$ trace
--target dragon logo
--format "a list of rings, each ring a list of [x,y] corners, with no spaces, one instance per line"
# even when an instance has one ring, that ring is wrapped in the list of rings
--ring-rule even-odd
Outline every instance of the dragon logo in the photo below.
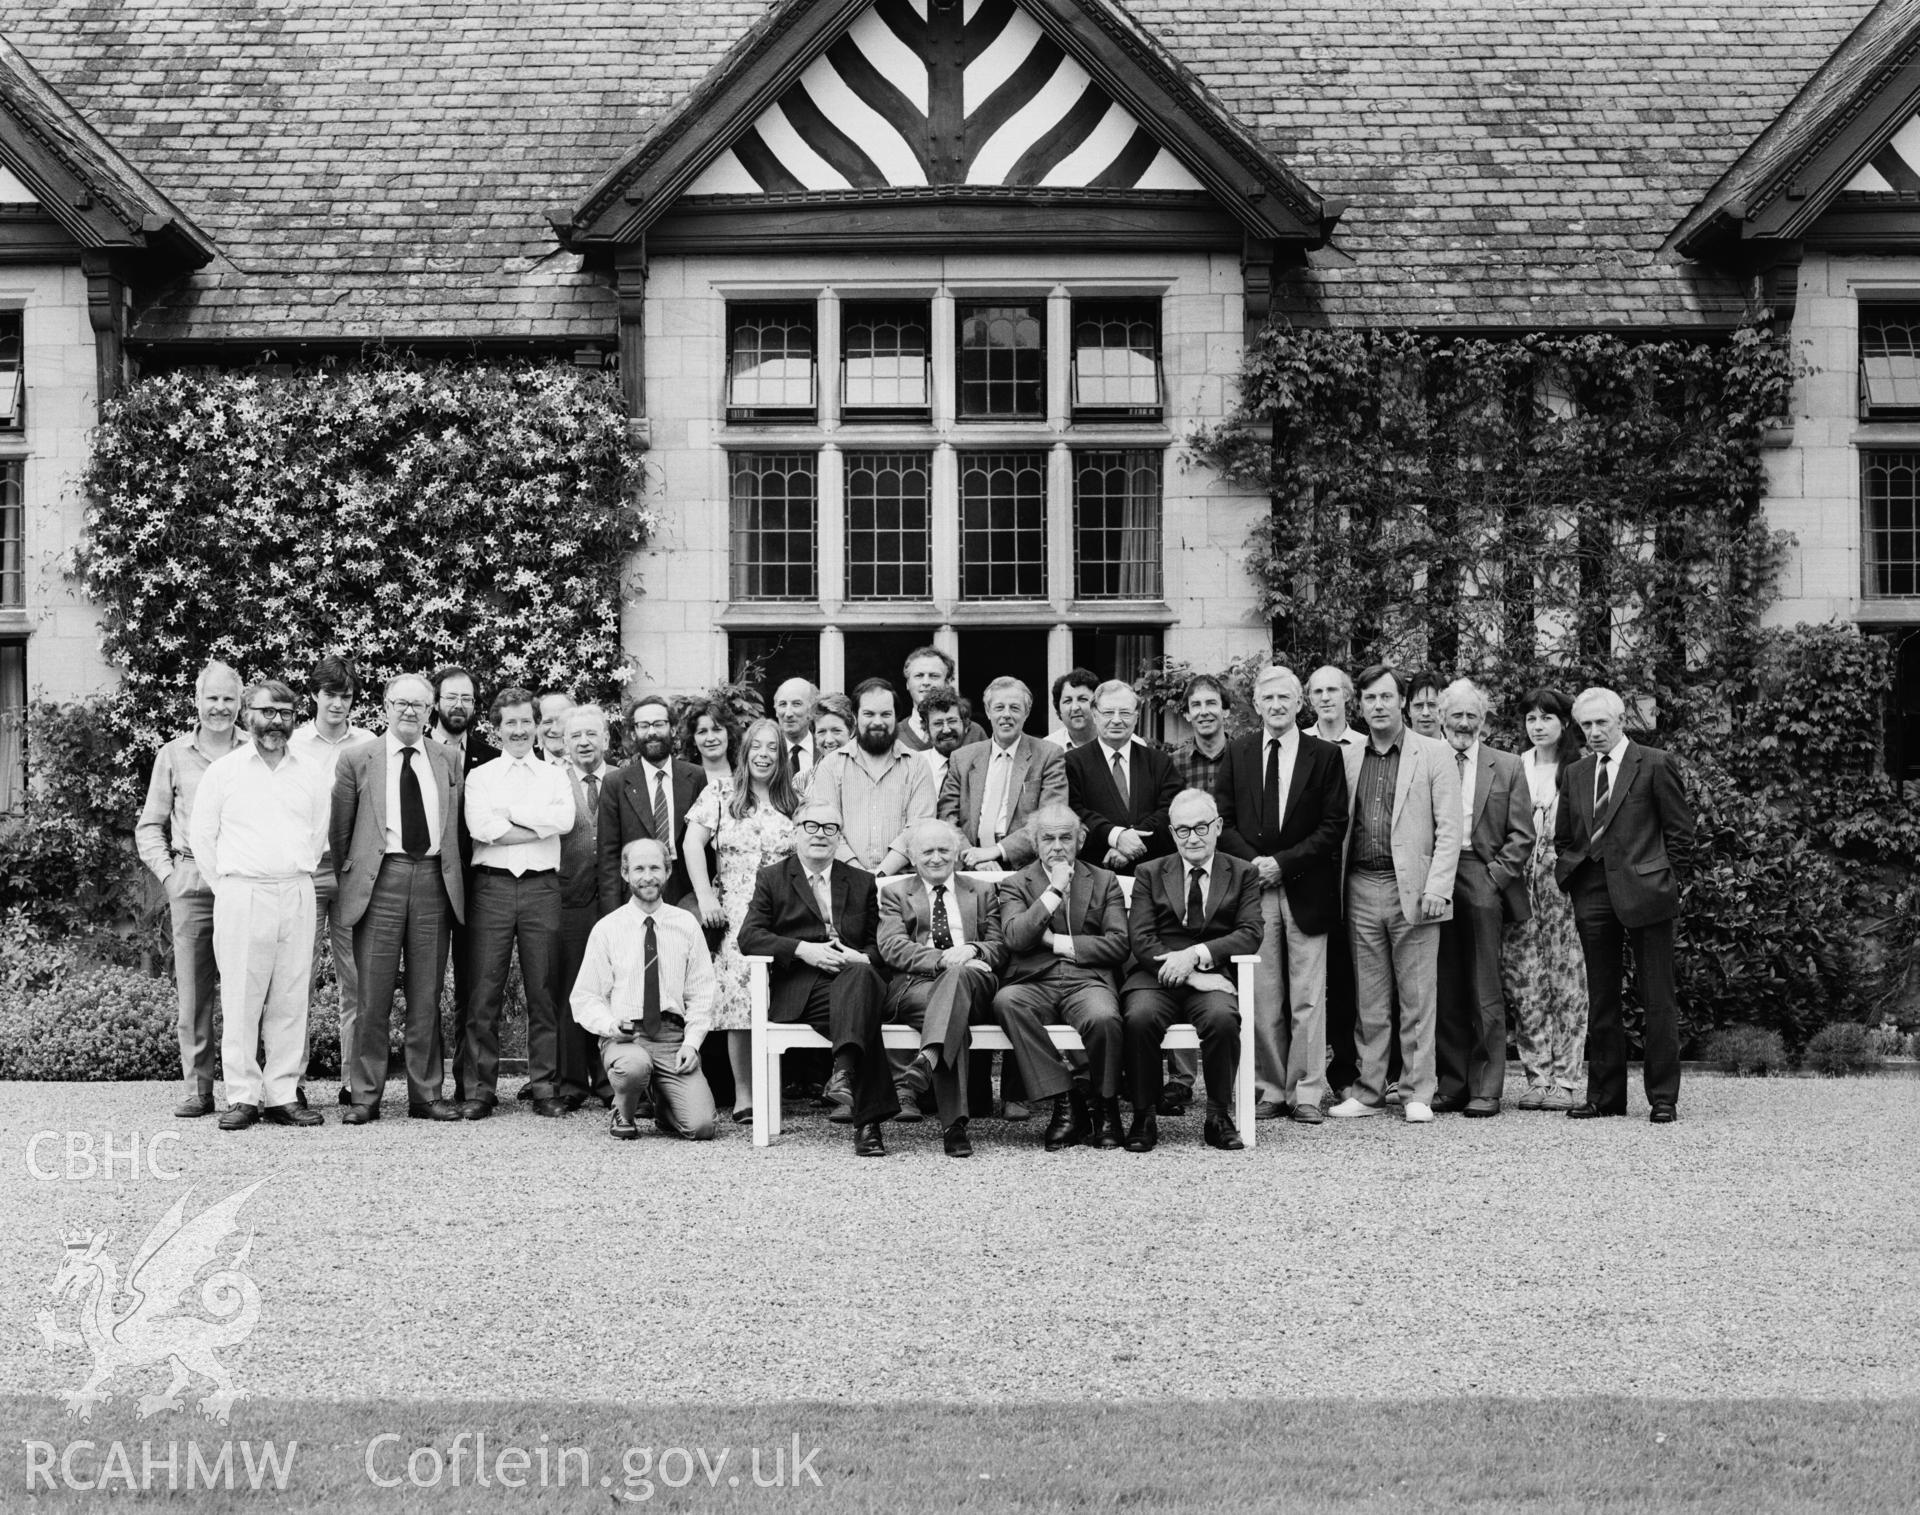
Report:
[[[93,1356],[93,1372],[81,1389],[63,1393],[70,1414],[91,1421],[93,1407],[110,1399],[102,1386],[121,1371],[170,1362],[174,1377],[164,1392],[141,1395],[137,1408],[141,1418],[181,1408],[180,1393],[196,1374],[212,1382],[214,1389],[196,1402],[204,1415],[225,1425],[233,1403],[243,1395],[216,1354],[247,1339],[261,1314],[259,1289],[246,1270],[252,1239],[250,1231],[230,1260],[221,1261],[221,1247],[239,1231],[236,1214],[266,1179],[262,1179],[189,1219],[183,1218],[190,1188],[155,1226],[130,1262],[124,1286],[114,1260],[105,1253],[108,1233],[83,1233],[66,1238],[67,1254],[49,1290],[57,1308],[71,1298],[78,1308],[78,1330],[63,1329],[52,1310],[40,1310],[36,1323],[50,1348],[87,1346]],[[212,1319],[188,1313],[194,1286],[208,1268],[216,1268],[199,1284],[198,1299]]]

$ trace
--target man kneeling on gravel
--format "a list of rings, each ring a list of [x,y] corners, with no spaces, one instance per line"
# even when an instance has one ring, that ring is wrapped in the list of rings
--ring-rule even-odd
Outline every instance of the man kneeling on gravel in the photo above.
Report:
[[[575,1023],[600,1039],[602,1061],[614,1092],[610,1134],[628,1142],[639,1136],[634,1114],[641,1098],[651,1093],[659,1129],[696,1141],[711,1140],[716,1128],[714,1098],[701,1069],[700,1048],[711,1022],[718,984],[699,920],[687,911],[662,903],[662,893],[669,873],[665,846],[652,838],[629,841],[621,852],[622,874],[632,894],[627,902],[593,925],[570,1001]]]

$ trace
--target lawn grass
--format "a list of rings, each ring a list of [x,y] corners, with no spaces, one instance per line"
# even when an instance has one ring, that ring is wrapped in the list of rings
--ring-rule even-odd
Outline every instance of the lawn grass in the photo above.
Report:
[[[601,1403],[323,1402],[242,1400],[227,1428],[185,1413],[138,1422],[124,1400],[80,1424],[50,1398],[1,1398],[9,1427],[0,1509],[85,1509],[126,1504],[125,1492],[67,1488],[57,1461],[73,1441],[93,1442],[69,1463],[76,1482],[95,1483],[116,1440],[124,1444],[134,1481],[143,1479],[143,1441],[162,1462],[147,1499],[187,1499],[197,1511],[280,1509],[387,1512],[609,1509],[641,1504],[672,1509],[894,1511],[1260,1510],[1265,1511],[1897,1511],[1920,1505],[1920,1400],[1853,1402],[1786,1400],[1682,1402],[1630,1398],[1264,1401],[959,1405],[931,1403],[692,1405],[637,1408]],[[229,1440],[236,1470],[244,1466],[242,1445],[298,1443],[282,1493],[166,1491],[166,1444],[175,1442],[184,1483],[191,1440],[209,1465]],[[444,1460],[458,1434],[481,1436],[495,1471],[508,1448],[525,1450],[524,1487],[477,1486],[470,1452],[455,1484]],[[52,1445],[54,1489],[27,1478],[31,1442]],[[790,1486],[794,1440],[818,1477]],[[781,1487],[754,1487],[750,1448],[760,1448],[760,1480],[772,1483],[778,1446]],[[578,1456],[560,1463],[559,1447],[586,1448],[585,1487]],[[543,1436],[549,1474],[541,1487]]]

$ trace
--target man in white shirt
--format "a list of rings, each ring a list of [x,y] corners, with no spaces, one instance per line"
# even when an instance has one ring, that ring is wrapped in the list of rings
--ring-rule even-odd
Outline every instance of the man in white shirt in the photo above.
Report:
[[[222,1130],[243,1130],[261,1119],[288,1126],[319,1126],[323,1117],[295,1102],[307,1055],[307,1022],[314,943],[314,875],[324,846],[330,810],[330,776],[319,760],[290,752],[287,740],[295,717],[295,697],[288,685],[276,680],[257,683],[244,692],[242,710],[253,742],[212,763],[198,789],[190,830],[194,855],[213,892],[213,946],[221,977],[222,1055],[229,1104],[219,1123]],[[264,1068],[256,1050],[264,1043]]]
[[[1359,1071],[1357,1048],[1357,994],[1351,941],[1345,929],[1335,929],[1328,933],[1326,981],[1326,1033],[1330,1062],[1326,1080],[1331,1091],[1344,1091],[1358,1079]],[[1363,747],[1369,741],[1365,731],[1348,724],[1355,693],[1350,676],[1338,666],[1326,665],[1314,670],[1307,683],[1307,702],[1316,719],[1310,734],[1343,747]],[[1394,1041],[1388,1077],[1397,1081],[1399,1070],[1398,1040]],[[1397,1085],[1387,1096],[1389,1104],[1398,1101]]]
[[[455,1097],[464,1120],[487,1119],[497,1102],[500,1018],[508,972],[517,946],[527,1006],[530,1079],[550,1084],[554,1081],[558,1030],[552,993],[560,924],[560,840],[576,823],[576,801],[566,773],[543,760],[534,750],[538,726],[535,697],[524,688],[508,687],[497,694],[489,719],[502,744],[501,757],[472,771],[465,787],[465,816],[473,844],[473,889],[470,922],[474,951],[475,989],[455,1065]],[[537,1114],[563,1114],[557,1099],[535,1102]]]
[[[627,842],[620,856],[630,899],[594,925],[571,999],[572,1015],[581,1027],[600,1038],[601,1055],[615,1094],[609,1134],[628,1142],[638,1137],[635,1113],[641,1098],[652,1091],[658,1127],[692,1141],[711,1140],[716,1131],[715,1103],[701,1068],[700,1047],[711,1025],[717,982],[702,928],[693,914],[661,901],[668,870],[664,846],[650,837]]]
[[[782,742],[794,778],[811,770],[817,760],[812,728],[814,705],[819,694],[814,685],[805,679],[793,678],[785,681],[776,689],[773,704],[774,717],[780,728]]]
[[[1307,685],[1307,702],[1315,717],[1312,733],[1323,740],[1346,746],[1360,747],[1366,745],[1368,738],[1365,732],[1349,724],[1354,698],[1354,686],[1351,678],[1344,670],[1332,665],[1324,665],[1312,674]]]
[[[329,794],[340,754],[376,740],[373,732],[349,724],[352,707],[360,693],[360,684],[353,666],[341,656],[328,654],[317,661],[308,680],[315,707],[315,719],[296,728],[288,742],[289,751],[319,763],[325,770]],[[341,1082],[338,1099],[342,1106],[352,1103],[347,1068],[356,1033],[358,1006],[358,975],[354,960],[352,928],[338,917],[338,879],[329,844],[324,850],[315,876],[316,928],[327,935],[339,994],[339,1044],[341,1051]]]

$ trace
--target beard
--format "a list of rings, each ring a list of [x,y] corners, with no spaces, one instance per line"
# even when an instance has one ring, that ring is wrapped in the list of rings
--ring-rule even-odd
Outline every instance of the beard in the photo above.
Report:
[[[436,707],[436,714],[442,729],[452,736],[459,736],[469,729],[474,719],[475,712],[470,708],[462,706],[453,707]]]
[[[669,758],[671,753],[671,740],[664,736],[651,736],[640,739],[638,749],[641,756],[651,763],[658,765],[664,764]]]
[[[896,740],[893,727],[881,728],[862,725],[857,737],[858,743],[863,750],[873,755],[884,755],[891,751]]]

